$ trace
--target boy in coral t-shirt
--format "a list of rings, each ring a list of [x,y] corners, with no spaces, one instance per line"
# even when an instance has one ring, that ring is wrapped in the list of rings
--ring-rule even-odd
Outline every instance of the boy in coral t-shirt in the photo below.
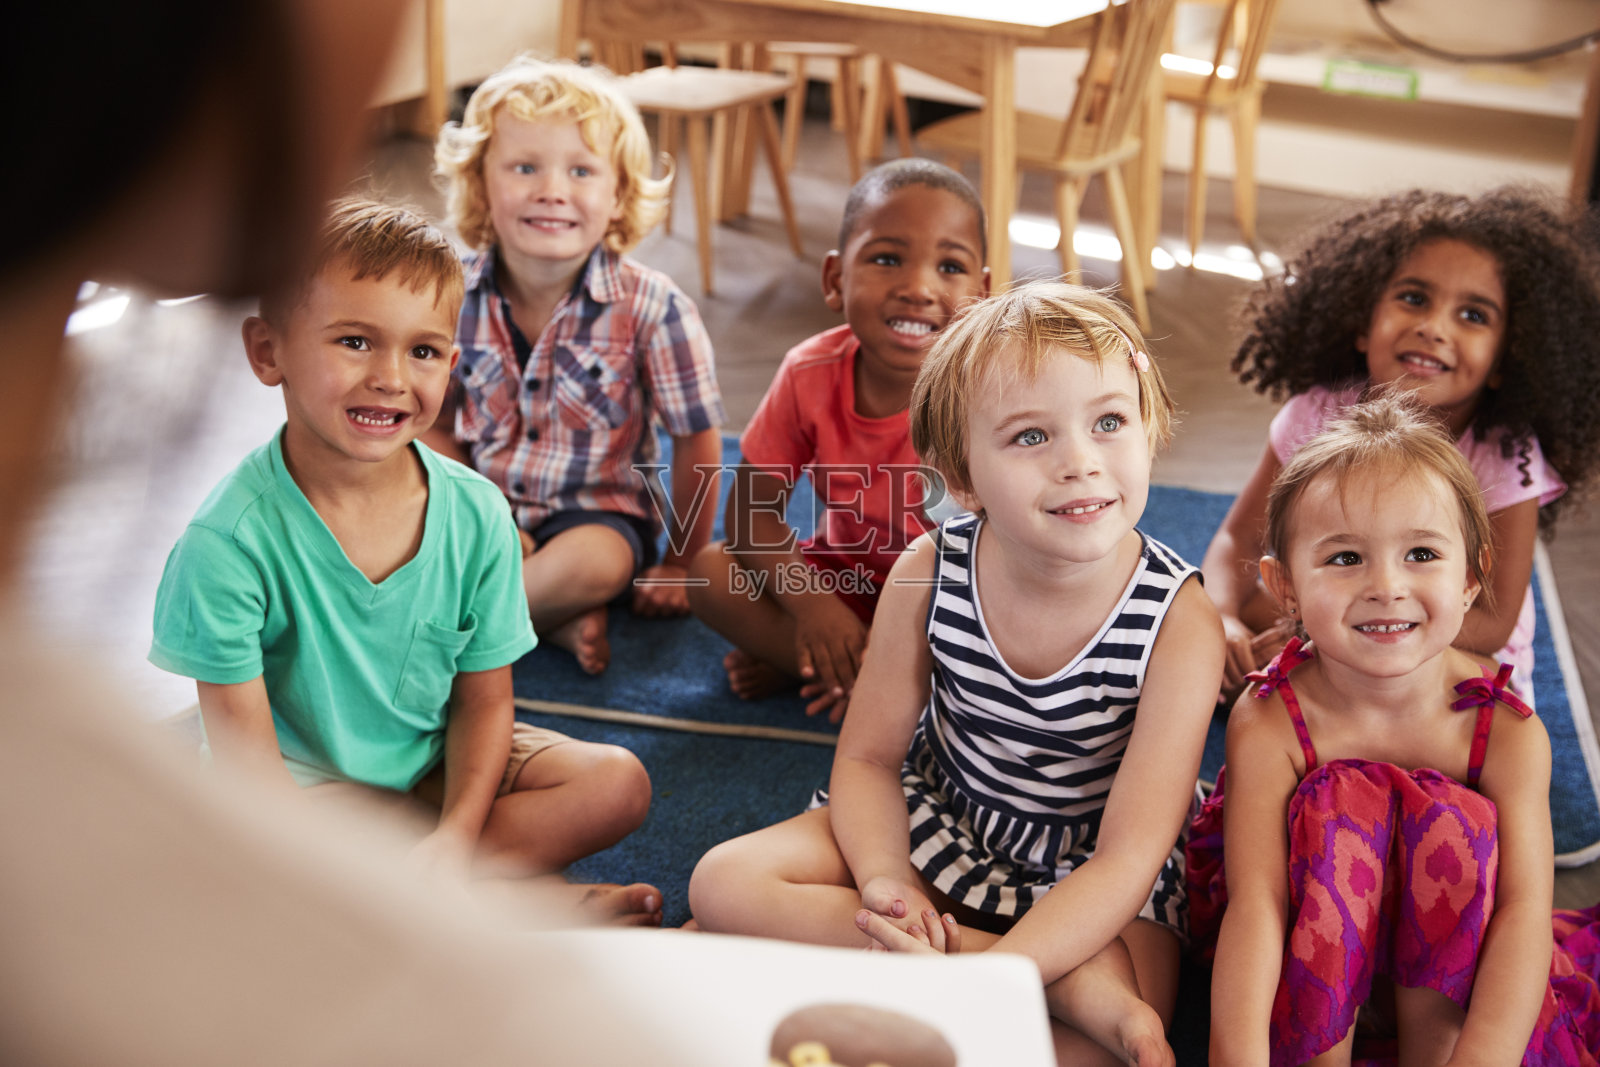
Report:
[[[927,160],[907,159],[883,165],[866,174],[848,195],[837,248],[823,260],[822,287],[828,307],[845,315],[846,323],[809,338],[789,351],[741,440],[743,459],[728,500],[726,541],[710,545],[693,559],[690,576],[710,583],[689,588],[694,613],[737,646],[723,661],[732,689],[744,698],[760,697],[798,678],[811,715],[827,710],[831,722],[841,718],[863,653],[872,614],[889,569],[908,543],[927,529],[919,461],[911,445],[906,411],[921,362],[936,335],[966,303],[988,294],[983,209],[970,184],[958,173]],[[810,472],[821,508],[815,536],[802,543],[784,520],[785,508],[802,468]]]

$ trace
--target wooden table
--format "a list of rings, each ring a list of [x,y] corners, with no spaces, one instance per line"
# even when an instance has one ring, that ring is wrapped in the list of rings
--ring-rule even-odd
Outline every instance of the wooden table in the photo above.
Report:
[[[1011,279],[1010,221],[1016,202],[1015,52],[1018,46],[1063,47],[1078,43],[1086,20],[1107,6],[1107,0],[563,0],[560,54],[575,58],[579,40],[730,41],[813,40],[851,42],[888,60],[900,62],[981,94],[985,98],[981,190],[988,217],[989,264],[995,289],[1003,288]]]

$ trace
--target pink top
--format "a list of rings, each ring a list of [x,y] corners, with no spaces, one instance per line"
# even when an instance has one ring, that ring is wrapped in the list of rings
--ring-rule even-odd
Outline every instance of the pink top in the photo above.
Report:
[[[911,443],[906,411],[879,418],[866,418],[855,411],[854,363],[861,345],[845,324],[813,336],[789,350],[740,441],[746,461],[794,482],[803,467],[829,468],[829,473],[812,473],[818,499],[825,507],[813,538],[806,544],[808,558],[841,571],[859,563],[869,572],[878,592],[903,548],[932,525],[922,513],[923,490],[915,471],[922,469]]]
[[[1525,445],[1514,448],[1510,459],[1502,455],[1501,444],[1506,432],[1497,428],[1478,441],[1470,428],[1455,442],[1482,487],[1486,509],[1492,514],[1532,498],[1542,506],[1560,497],[1568,488],[1553,468],[1546,464],[1536,439],[1529,438]],[[1280,462],[1286,464],[1299,447],[1360,399],[1363,386],[1355,385],[1337,391],[1318,386],[1290,398],[1275,416],[1269,430],[1269,441]],[[1505,647],[1493,657],[1512,666],[1531,685],[1533,661],[1534,608],[1531,587],[1524,597],[1514,629]]]

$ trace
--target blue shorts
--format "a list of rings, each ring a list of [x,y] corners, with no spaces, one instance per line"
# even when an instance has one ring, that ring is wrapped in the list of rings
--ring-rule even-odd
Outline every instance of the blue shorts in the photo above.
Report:
[[[627,541],[633,553],[635,573],[655,564],[658,558],[655,527],[651,521],[637,516],[613,511],[575,509],[553,513],[528,533],[540,547],[559,534],[583,525],[598,524],[614,530]]]

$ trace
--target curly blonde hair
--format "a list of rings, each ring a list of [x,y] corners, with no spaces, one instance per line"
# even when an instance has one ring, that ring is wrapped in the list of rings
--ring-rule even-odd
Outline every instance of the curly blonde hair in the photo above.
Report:
[[[620,93],[615,76],[603,68],[564,61],[546,61],[524,53],[482,82],[470,97],[461,122],[448,122],[441,130],[435,146],[435,172],[446,192],[448,219],[468,245],[477,250],[488,249],[495,241],[485,187],[483,160],[493,134],[495,119],[502,110],[523,121],[569,120],[576,123],[586,144],[596,152],[609,143],[609,158],[617,175],[618,218],[612,220],[602,241],[607,249],[620,254],[632,249],[665,215],[672,173],[658,179],[651,176],[653,159],[647,132],[636,108]]]

